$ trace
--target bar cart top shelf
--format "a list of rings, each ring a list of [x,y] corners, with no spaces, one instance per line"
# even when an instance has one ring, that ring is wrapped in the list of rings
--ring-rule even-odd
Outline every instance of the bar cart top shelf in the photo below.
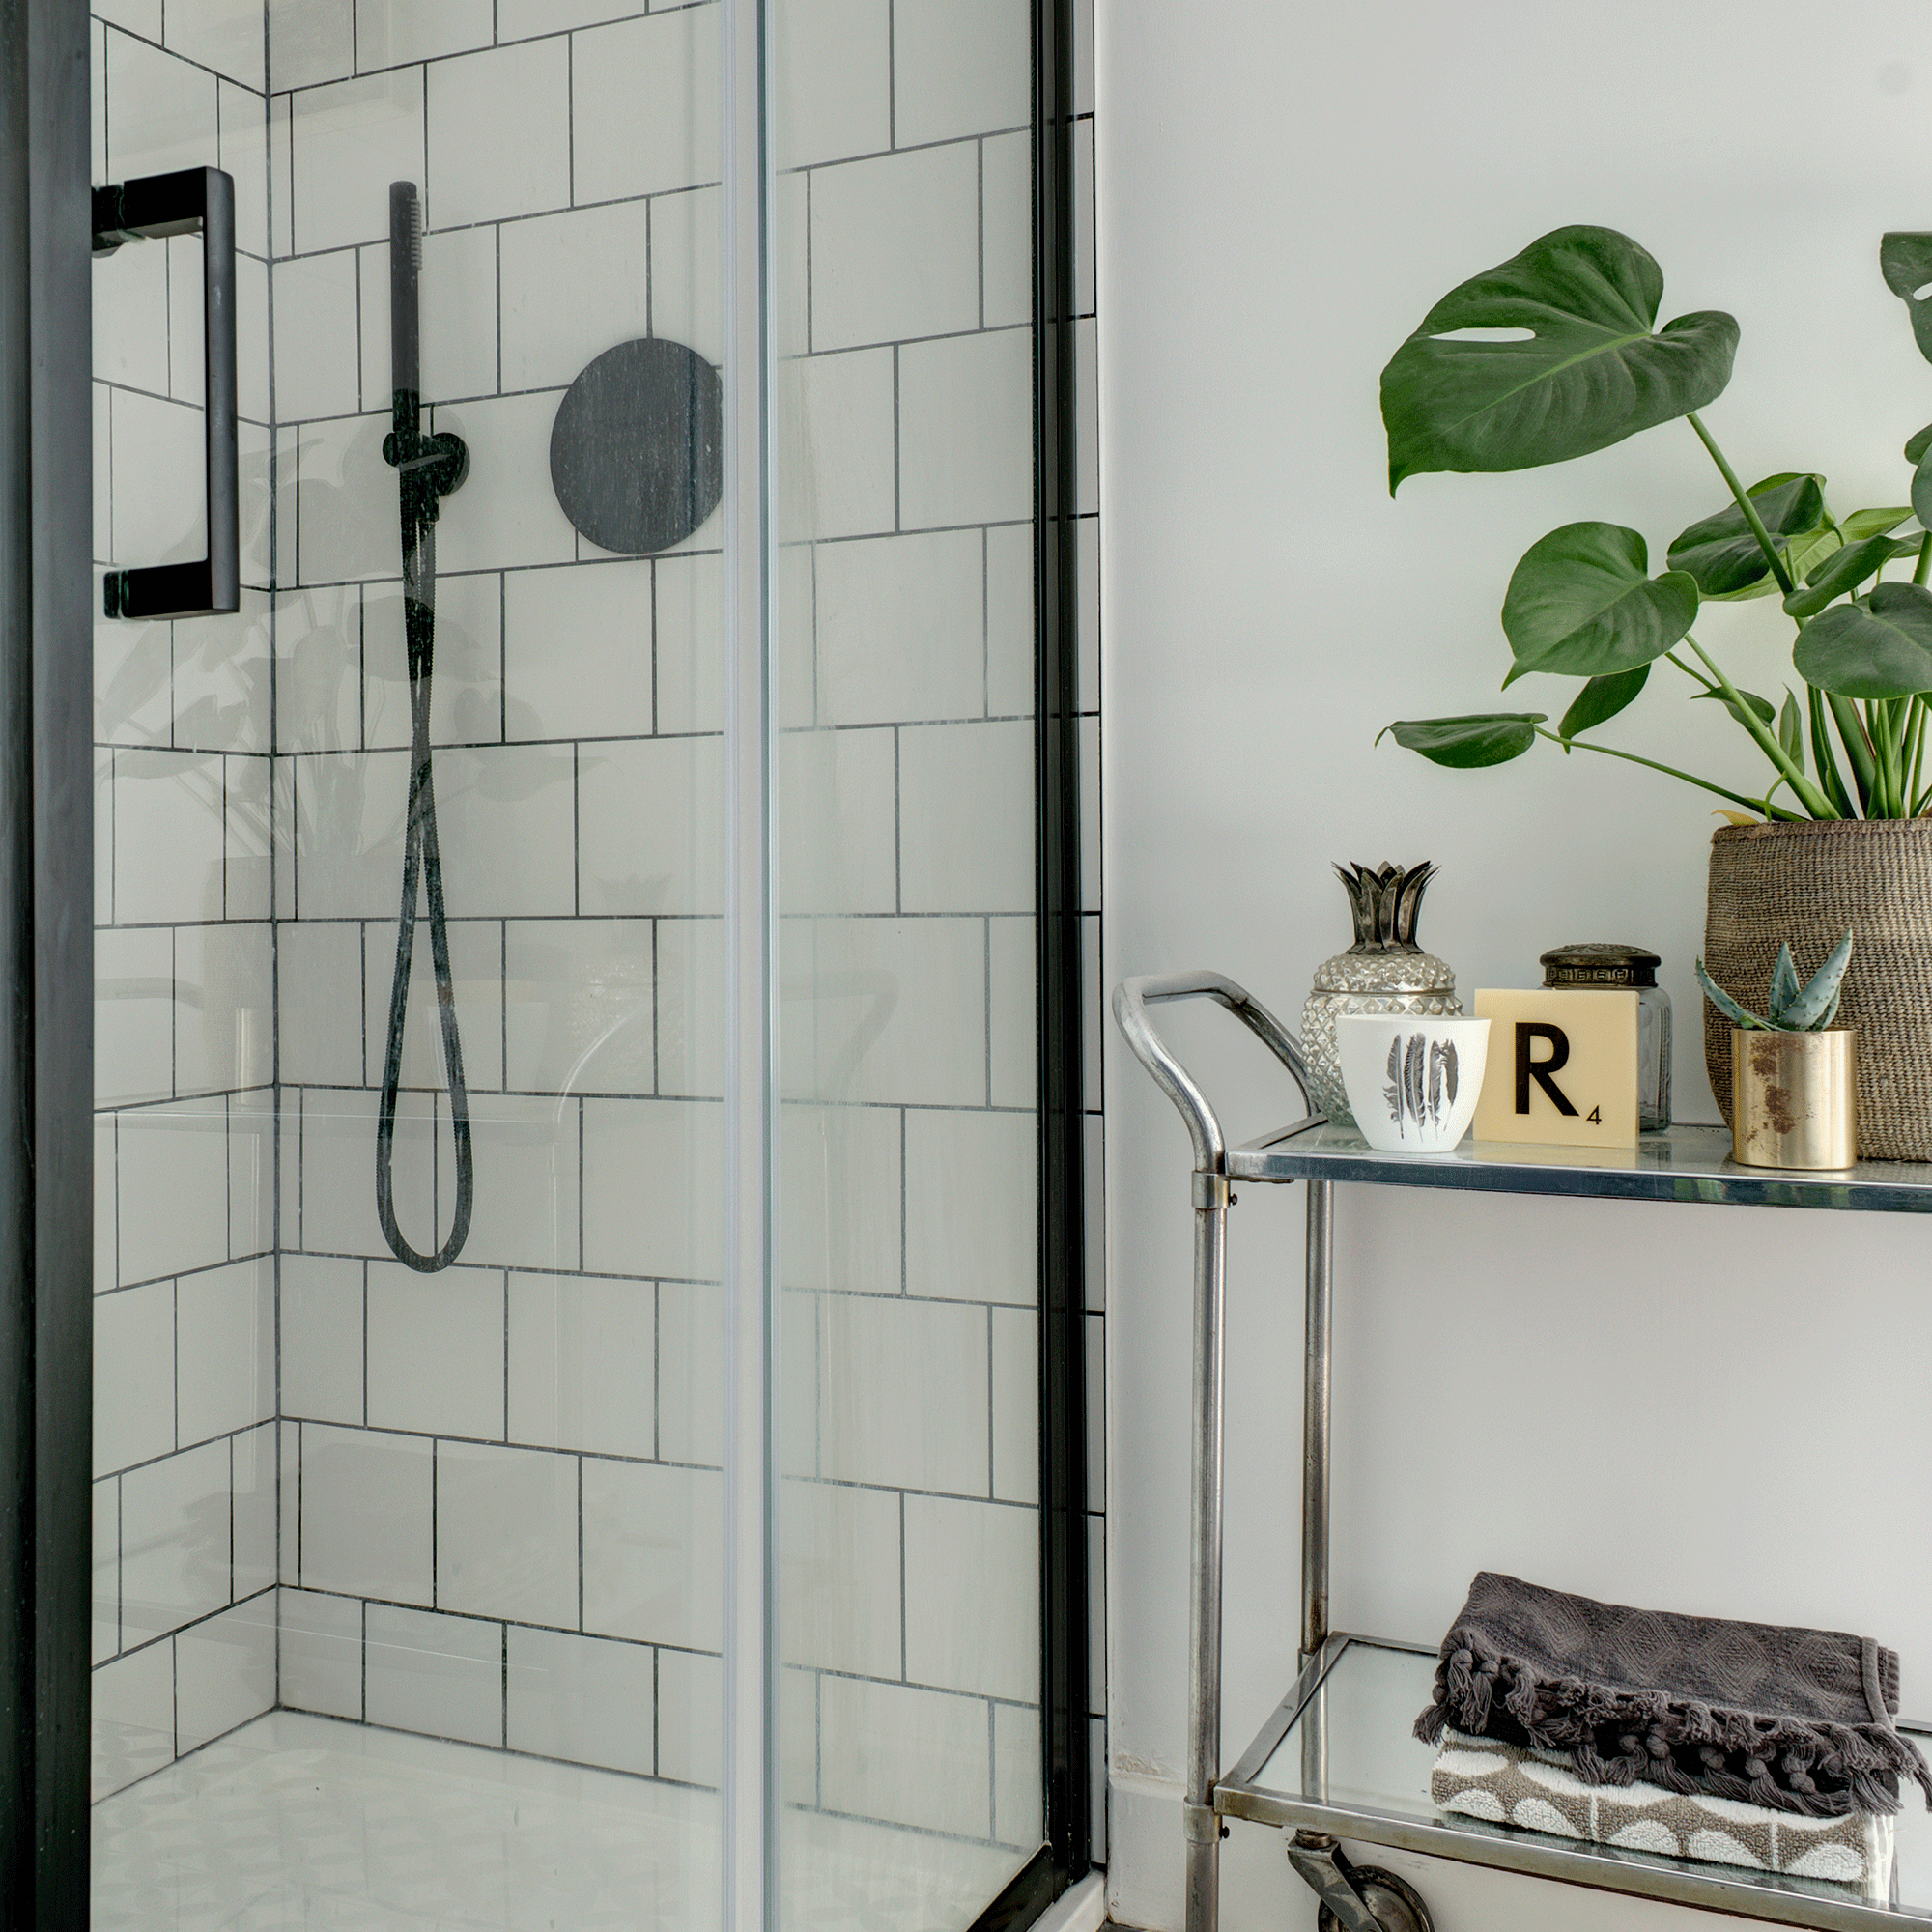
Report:
[[[1509,1193],[1884,1211],[1932,1212],[1932,1163],[1865,1162],[1844,1171],[1797,1172],[1742,1166],[1730,1159],[1728,1129],[1690,1124],[1644,1135],[1634,1149],[1604,1151],[1568,1147],[1465,1140],[1450,1153],[1411,1155],[1378,1151],[1353,1130],[1306,1121],[1226,1151],[1225,1172],[1233,1181],[1276,1182],[1309,1179]]]

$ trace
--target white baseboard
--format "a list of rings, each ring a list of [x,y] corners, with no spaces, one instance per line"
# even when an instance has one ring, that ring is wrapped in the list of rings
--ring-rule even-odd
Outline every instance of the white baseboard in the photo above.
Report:
[[[1104,1873],[1094,1871],[1067,1890],[1034,1923],[1033,1932],[1100,1932],[1108,1918]]]

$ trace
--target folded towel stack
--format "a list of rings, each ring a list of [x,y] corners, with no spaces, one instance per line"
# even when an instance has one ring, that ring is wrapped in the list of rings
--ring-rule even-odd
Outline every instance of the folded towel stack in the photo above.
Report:
[[[1484,1572],[1441,1647],[1433,1702],[1415,1723],[1418,1738],[1445,1746],[1432,1783],[1435,1802],[1497,1821],[1657,1851],[1873,1886],[1889,1883],[1889,1833],[1865,1829],[1899,1810],[1899,1777],[1917,1780],[1932,1804],[1932,1768],[1897,1728],[1897,1654],[1856,1635],[1649,1612],[1600,1603]],[[1842,1831],[1815,1833],[1816,1823],[1842,1823]]]

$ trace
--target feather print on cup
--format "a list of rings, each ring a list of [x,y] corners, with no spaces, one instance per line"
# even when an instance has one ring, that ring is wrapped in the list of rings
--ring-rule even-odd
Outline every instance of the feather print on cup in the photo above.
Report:
[[[1454,1149],[1469,1125],[1482,1086],[1490,1021],[1459,1018],[1431,1018],[1406,1015],[1341,1015],[1336,1018],[1338,1056],[1350,1105],[1362,1136],[1378,1151],[1435,1154]]]

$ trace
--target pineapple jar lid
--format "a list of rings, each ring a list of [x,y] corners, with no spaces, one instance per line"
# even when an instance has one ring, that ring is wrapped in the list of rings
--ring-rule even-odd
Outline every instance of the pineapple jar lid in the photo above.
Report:
[[[1554,948],[1540,954],[1545,987],[1655,987],[1661,955],[1640,947],[1622,943],[1577,943]]]

